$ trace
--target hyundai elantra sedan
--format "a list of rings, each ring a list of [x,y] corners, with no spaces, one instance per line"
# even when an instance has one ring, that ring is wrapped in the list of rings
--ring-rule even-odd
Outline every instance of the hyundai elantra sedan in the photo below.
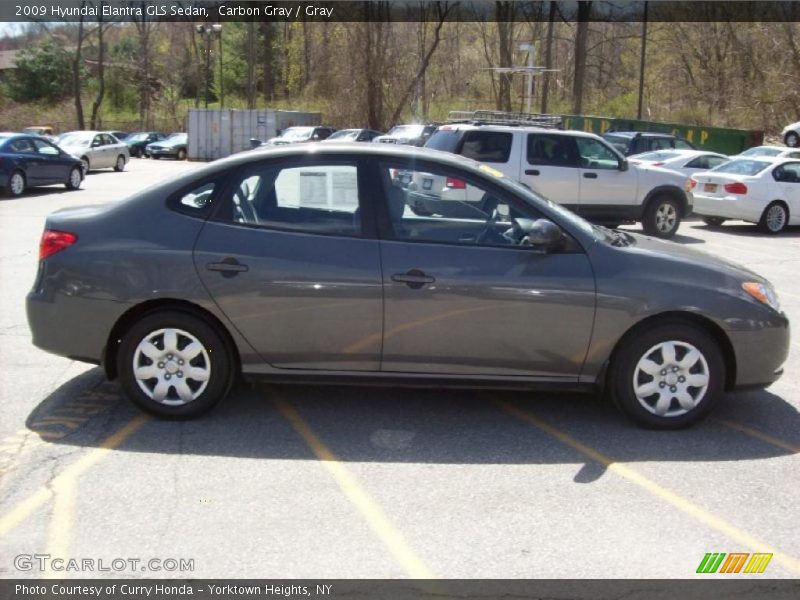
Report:
[[[759,275],[717,258],[669,242],[594,226],[484,165],[456,155],[401,145],[305,144],[239,154],[103,207],[63,210],[48,217],[41,241],[39,269],[26,306],[35,345],[53,353],[102,365],[109,378],[118,378],[128,396],[143,409],[165,417],[192,417],[205,412],[227,396],[237,377],[308,383],[384,383],[571,390],[610,394],[622,411],[641,425],[660,428],[685,427],[706,415],[727,390],[771,385],[781,374],[789,345],[789,324],[771,285]],[[409,194],[426,192],[399,186],[397,173],[420,171],[472,189],[469,213],[455,218],[436,214],[418,215],[409,209]]]

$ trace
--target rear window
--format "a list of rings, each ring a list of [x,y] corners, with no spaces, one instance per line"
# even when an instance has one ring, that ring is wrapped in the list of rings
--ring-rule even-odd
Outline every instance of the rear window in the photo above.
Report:
[[[782,148],[755,147],[741,153],[741,156],[768,156],[772,157],[777,156],[782,152]]]
[[[737,160],[732,160],[713,169],[714,172],[736,174],[750,176],[755,175],[762,171],[772,163],[764,161],[741,159]]]

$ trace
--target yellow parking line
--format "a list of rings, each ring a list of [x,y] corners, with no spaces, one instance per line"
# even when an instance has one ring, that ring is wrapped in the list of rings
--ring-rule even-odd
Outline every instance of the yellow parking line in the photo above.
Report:
[[[403,536],[376,501],[363,489],[357,480],[347,469],[336,455],[320,440],[294,407],[282,399],[274,397],[274,402],[281,413],[289,422],[297,433],[302,438],[332,476],[348,499],[355,505],[367,522],[395,558],[412,578],[421,579],[433,579],[434,575],[415,554]]]
[[[52,557],[67,557],[72,530],[77,496],[77,484],[74,478],[57,481],[53,486],[54,501],[47,547],[47,553]],[[57,576],[52,572],[45,572],[44,577]]]
[[[765,543],[663,487],[629,467],[616,462],[610,457],[583,443],[532,414],[503,401],[496,401],[506,412],[517,418],[535,426],[586,457],[605,466],[608,470],[659,498],[705,525],[720,532],[736,542],[761,553],[770,553],[774,555],[774,560],[793,572],[800,573],[800,560],[772,548]]]
[[[800,454],[800,448],[782,440],[733,420],[719,420],[719,422],[733,429],[782,449],[786,450],[794,454]]]
[[[52,490],[58,490],[62,486],[74,481],[137,431],[150,419],[144,415],[139,415],[133,419],[116,432],[104,440],[101,445],[73,463],[52,481]],[[9,511],[0,518],[0,537],[5,535],[20,524],[52,497],[51,489],[43,486]]]

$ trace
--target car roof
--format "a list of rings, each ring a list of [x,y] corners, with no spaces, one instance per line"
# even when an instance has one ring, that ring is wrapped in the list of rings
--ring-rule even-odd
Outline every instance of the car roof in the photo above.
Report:
[[[527,125],[522,126],[466,123],[450,123],[439,126],[439,131],[460,130],[483,130],[505,132],[515,132],[546,133],[576,137],[597,138],[596,134],[577,130],[567,130],[533,126]]]
[[[607,131],[602,135],[616,135],[624,137],[628,137],[632,138],[637,136],[642,137],[660,137],[675,138],[679,137],[672,134],[656,132],[636,131]]]

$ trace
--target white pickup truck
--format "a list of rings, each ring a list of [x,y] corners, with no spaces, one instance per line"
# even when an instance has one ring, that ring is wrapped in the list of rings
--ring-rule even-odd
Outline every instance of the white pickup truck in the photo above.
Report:
[[[486,163],[549,199],[565,206],[589,220],[615,226],[623,222],[641,221],[647,234],[670,239],[676,232],[682,218],[691,212],[691,201],[684,192],[686,176],[674,171],[645,165],[632,164],[608,143],[598,136],[589,133],[523,126],[467,124],[452,124],[439,127],[426,143],[425,147],[459,154]],[[434,176],[421,172],[399,173],[400,183],[413,192],[408,195],[412,210],[421,214],[441,214],[447,216],[459,216],[481,198],[467,198],[472,187],[451,179],[439,181]]]

